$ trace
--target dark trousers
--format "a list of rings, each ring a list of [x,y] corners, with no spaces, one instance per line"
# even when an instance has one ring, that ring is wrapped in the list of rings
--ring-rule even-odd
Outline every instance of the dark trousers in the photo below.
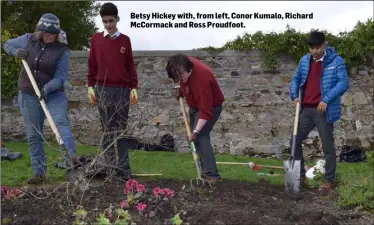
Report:
[[[104,153],[107,166],[107,173],[115,171],[123,176],[131,175],[128,151],[131,145],[128,140],[126,129],[127,129],[129,109],[130,99],[130,89],[126,88],[104,87],[98,85],[95,89],[95,95],[98,106],[103,132],[102,145],[102,149],[107,151]],[[116,157],[115,144],[117,144],[118,162],[117,162]],[[113,143],[117,139],[117,143]],[[109,144],[112,146],[108,148]],[[122,137],[118,137],[121,135],[122,133]]]
[[[334,145],[334,133],[333,135],[334,128],[333,123],[329,123],[326,117],[326,113],[320,112],[317,111],[317,108],[304,107],[300,114],[299,120],[298,131],[296,140],[296,144],[295,159],[301,160],[301,177],[304,178],[305,176],[304,160],[302,150],[302,143],[308,136],[311,131],[316,127],[321,141],[324,154],[325,162],[326,160],[325,169],[326,172],[325,176],[325,180],[333,182],[335,178],[336,164],[336,151]],[[292,135],[291,137],[291,145],[292,143]]]
[[[195,144],[196,150],[199,156],[202,169],[202,175],[208,178],[220,178],[220,176],[217,169],[215,157],[211,143],[210,134],[216,122],[219,118],[222,111],[222,106],[215,106],[212,111],[213,115],[212,119],[207,121],[206,125],[203,128],[198,135]],[[189,109],[190,124],[191,132],[195,129],[199,118],[199,109]]]

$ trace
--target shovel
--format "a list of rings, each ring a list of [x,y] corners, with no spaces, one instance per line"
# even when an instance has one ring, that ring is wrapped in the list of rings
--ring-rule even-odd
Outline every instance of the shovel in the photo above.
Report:
[[[66,147],[65,149],[64,143],[53,120],[44,100],[40,101],[41,106],[50,125],[57,141],[62,149],[66,152],[67,152]],[[68,169],[66,175],[69,182],[75,182],[77,178],[78,174],[74,169],[75,161],[73,157],[68,157],[67,167]],[[34,90],[38,97],[42,96],[38,87],[30,69],[26,61],[22,60],[23,65],[26,71]]]
[[[300,108],[300,104],[298,101],[296,107],[296,112],[294,125],[294,129],[293,133],[291,151],[291,155],[289,160],[284,161],[284,177],[285,189],[286,193],[293,194],[297,194],[299,193],[300,183],[300,169],[301,165],[300,160],[295,160],[296,140],[298,128],[299,116]]]
[[[199,181],[200,179],[201,181],[201,169],[200,165],[198,161],[198,157],[194,143],[195,142],[191,142],[189,143],[190,147],[193,157],[197,171]],[[179,98],[179,99],[181,110],[183,114],[184,119],[187,132],[188,137],[190,138],[191,136],[191,132],[188,120],[187,119],[187,118],[183,102],[182,98]]]

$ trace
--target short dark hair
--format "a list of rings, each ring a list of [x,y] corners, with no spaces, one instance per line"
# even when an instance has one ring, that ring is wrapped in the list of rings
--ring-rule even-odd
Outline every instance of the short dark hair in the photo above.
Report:
[[[106,3],[104,3],[100,8],[100,15],[101,17],[106,16],[111,16],[118,17],[118,9],[116,5],[112,3],[108,2]]]
[[[191,72],[192,68],[193,68],[193,64],[186,55],[182,54],[176,54],[178,55],[174,55],[169,58],[166,68],[167,73],[169,78],[173,79],[175,81],[178,76],[179,78],[179,73],[178,69],[181,68],[182,68],[187,72]]]
[[[323,44],[325,41],[325,37],[324,33],[317,31],[313,31],[309,33],[307,40],[307,44],[310,46],[314,46]]]

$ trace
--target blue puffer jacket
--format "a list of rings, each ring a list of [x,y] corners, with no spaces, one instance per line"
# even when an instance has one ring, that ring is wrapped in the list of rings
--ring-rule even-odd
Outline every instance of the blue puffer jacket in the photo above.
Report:
[[[321,100],[327,104],[326,116],[328,122],[332,123],[340,119],[341,115],[341,96],[348,90],[349,86],[349,80],[344,62],[344,60],[339,56],[337,54],[333,48],[327,47],[325,51],[326,53],[323,60],[323,67],[321,79],[320,83],[321,89]],[[300,99],[302,99],[303,93],[303,86],[307,78],[309,70],[310,60],[312,56],[308,53],[302,57],[294,74],[291,80],[290,87],[290,96],[292,101],[299,96],[299,86],[300,88]]]

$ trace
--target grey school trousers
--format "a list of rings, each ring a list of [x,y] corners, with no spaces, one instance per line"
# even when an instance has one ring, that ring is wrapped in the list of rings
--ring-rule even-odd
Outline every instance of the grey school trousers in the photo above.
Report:
[[[221,179],[220,175],[217,169],[215,157],[211,143],[210,134],[216,122],[219,118],[221,114],[222,110],[222,106],[215,106],[212,111],[213,115],[212,119],[208,120],[203,128],[198,135],[195,144],[196,150],[199,156],[202,169],[202,176],[209,178],[216,178]],[[195,129],[199,118],[199,110],[190,108],[189,111],[190,124],[191,132]]]
[[[318,112],[316,107],[303,107],[300,114],[299,121],[298,131],[296,140],[295,159],[301,160],[301,177],[305,178],[304,159],[302,149],[302,143],[308,136],[311,131],[316,127],[321,141],[324,154],[325,162],[326,160],[325,169],[326,173],[325,176],[325,180],[328,181],[333,182],[335,178],[336,164],[336,150],[334,146],[334,133],[333,135],[334,128],[333,123],[328,123],[325,112]],[[291,136],[291,146],[292,144],[292,134]]]
[[[131,175],[129,156],[128,150],[129,150],[131,144],[125,134],[123,138],[117,138],[118,162],[116,162],[116,158],[115,143],[112,144],[115,140],[123,131],[127,129],[129,113],[130,95],[130,88],[103,87],[101,86],[96,86],[95,91],[95,95],[99,112],[103,131],[102,146],[103,150],[107,149],[104,154],[105,156],[107,167],[107,175],[113,171],[118,175],[125,177]]]

